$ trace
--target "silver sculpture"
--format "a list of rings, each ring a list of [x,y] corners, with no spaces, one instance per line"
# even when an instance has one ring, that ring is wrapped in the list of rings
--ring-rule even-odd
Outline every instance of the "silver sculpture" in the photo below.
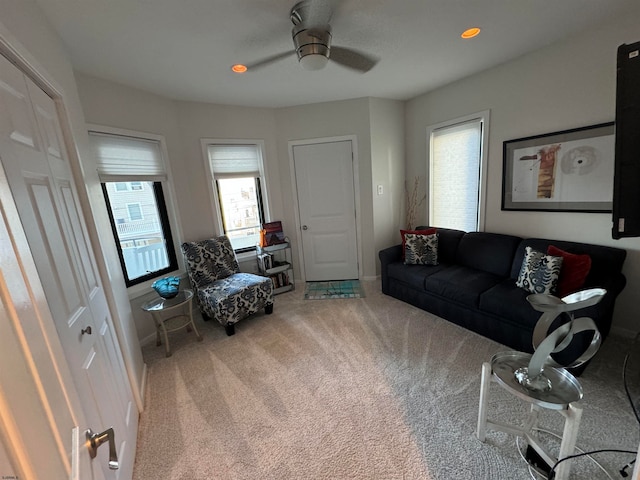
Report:
[[[602,339],[599,331],[593,320],[587,317],[575,318],[573,312],[599,303],[606,293],[606,289],[598,288],[594,288],[576,292],[561,298],[546,294],[536,294],[530,295],[526,298],[535,310],[543,312],[534,330],[533,339],[534,352],[527,366],[517,369],[514,374],[519,383],[526,388],[533,391],[543,392],[553,389],[552,381],[544,372],[544,366],[571,368],[579,366],[591,359],[599,349]],[[591,343],[579,357],[568,364],[562,365],[556,362],[551,355],[562,351],[568,347],[577,332],[593,331],[593,335]],[[557,317],[564,313],[568,314],[570,320],[549,334],[549,328]]]

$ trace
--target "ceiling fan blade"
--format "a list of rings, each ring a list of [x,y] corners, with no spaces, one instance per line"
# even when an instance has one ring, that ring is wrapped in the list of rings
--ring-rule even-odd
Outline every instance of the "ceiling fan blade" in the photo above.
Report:
[[[295,55],[295,51],[286,51],[288,52],[283,52],[269,56],[265,58],[252,63],[246,65],[248,72],[263,67],[292,55]]]
[[[362,73],[365,73],[372,69],[379,61],[377,57],[348,48],[336,46],[331,46],[329,59],[341,65],[358,71]]]

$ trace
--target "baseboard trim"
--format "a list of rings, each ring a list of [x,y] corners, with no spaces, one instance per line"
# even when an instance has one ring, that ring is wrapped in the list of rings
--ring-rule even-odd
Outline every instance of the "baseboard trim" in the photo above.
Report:
[[[144,407],[146,394],[146,388],[148,377],[148,367],[146,363],[144,363],[143,366],[142,378],[140,387],[140,391],[141,405],[139,408],[139,413],[142,413],[144,411]]]
[[[155,342],[156,338],[156,334],[154,330],[154,333],[152,333],[140,340],[140,346],[143,347],[149,345],[154,342]]]

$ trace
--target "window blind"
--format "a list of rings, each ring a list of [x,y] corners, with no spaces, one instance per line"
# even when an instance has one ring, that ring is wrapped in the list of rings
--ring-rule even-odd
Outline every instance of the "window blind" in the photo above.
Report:
[[[225,145],[217,144],[208,146],[209,159],[212,172],[215,178],[235,178],[240,176],[245,177],[249,176],[260,177],[260,165],[259,150],[257,145],[248,144],[244,145]]]
[[[93,148],[97,158],[99,179],[104,182],[123,181],[125,178],[131,180],[164,181],[167,177],[159,141],[146,139],[95,132],[89,132],[90,143]]]
[[[430,202],[430,224],[438,227],[458,229],[466,231],[475,231],[478,227],[480,188],[480,170],[482,131],[482,121],[478,119],[434,130],[431,135]]]

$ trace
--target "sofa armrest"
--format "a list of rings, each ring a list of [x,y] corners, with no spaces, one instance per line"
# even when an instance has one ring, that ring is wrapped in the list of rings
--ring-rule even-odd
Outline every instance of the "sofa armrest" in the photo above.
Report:
[[[402,261],[402,246],[399,244],[394,246],[384,249],[379,252],[379,257],[381,264],[381,274],[382,290],[384,294],[389,294],[388,289],[388,265],[392,263]]]
[[[383,266],[392,262],[401,261],[402,246],[400,244],[384,249],[379,252],[379,258]]]

